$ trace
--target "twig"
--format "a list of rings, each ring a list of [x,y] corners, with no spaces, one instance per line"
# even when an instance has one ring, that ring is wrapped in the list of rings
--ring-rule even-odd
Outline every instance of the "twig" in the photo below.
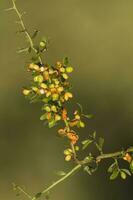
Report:
[[[10,10],[15,10],[15,11],[17,15],[19,20],[19,24],[21,25],[22,29],[26,36],[29,42],[31,48],[37,55],[38,53],[38,52],[34,46],[34,44],[30,35],[26,28],[24,23],[22,19],[22,15],[19,11],[16,5],[15,0],[12,0],[13,6],[12,8],[7,9],[7,11]],[[39,54],[38,57],[40,64],[42,64],[42,60]]]
[[[52,184],[41,192],[39,193],[41,198],[42,194],[43,195],[48,193],[49,192],[56,186],[60,183],[67,179],[68,178],[80,169],[81,169],[82,166],[90,163],[91,161],[86,159],[88,158],[86,156],[85,159],[81,161],[79,161],[79,164],[78,164],[70,171],[64,176]],[[131,152],[130,149],[130,148],[125,151],[120,151],[112,153],[110,153],[102,154],[98,156],[95,158],[96,162],[99,162],[104,159],[115,158],[122,157],[127,153]],[[18,189],[26,195],[29,199],[34,200],[38,199],[37,195],[36,194],[33,198],[28,194],[26,194],[28,193],[24,191],[21,187],[17,186],[17,190]]]

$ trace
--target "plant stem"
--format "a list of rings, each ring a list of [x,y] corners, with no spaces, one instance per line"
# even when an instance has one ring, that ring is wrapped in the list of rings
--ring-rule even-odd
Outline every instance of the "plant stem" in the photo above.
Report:
[[[15,0],[12,0],[13,6],[13,8],[11,9],[15,10],[16,13],[19,19],[19,24],[21,25],[22,29],[25,34],[27,39],[28,39],[31,49],[37,54],[38,54],[38,52],[34,46],[34,45],[33,41],[29,33],[26,28],[24,23],[22,19],[22,15],[19,11],[16,5]],[[42,64],[42,60],[39,54],[38,57],[40,64]]]
[[[21,192],[27,197],[32,200],[33,198],[33,197],[29,195],[26,191],[19,186],[16,186],[15,184],[15,188]]]
[[[41,192],[41,194],[45,194],[55,187],[57,185],[62,182],[66,179],[72,175],[81,168],[81,166],[83,165],[79,164],[77,165],[70,171],[64,176],[58,180],[48,187]],[[38,198],[34,197],[33,196],[32,200],[36,200]]]
[[[81,161],[78,161],[78,164],[70,171],[64,176],[52,184],[41,192],[39,193],[40,195],[40,197],[45,194],[46,194],[50,191],[56,186],[67,179],[68,178],[80,169],[81,169],[82,166],[90,163],[91,161],[86,159],[88,158],[86,156],[85,159]],[[121,158],[127,153],[131,152],[133,151],[129,149],[131,148],[127,149],[126,151],[120,151],[112,153],[108,153],[99,155],[95,158],[96,162],[99,162],[104,159],[112,158],[116,158],[121,157]],[[26,195],[29,199],[34,200],[38,199],[39,197],[38,198],[36,194],[34,197],[32,197],[20,187],[18,185],[17,188],[18,189]]]

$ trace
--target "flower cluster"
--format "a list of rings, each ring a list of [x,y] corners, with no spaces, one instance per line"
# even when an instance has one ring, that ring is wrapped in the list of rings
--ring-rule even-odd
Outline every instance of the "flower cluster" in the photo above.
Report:
[[[73,94],[69,91],[71,86],[69,82],[68,81],[69,76],[67,75],[73,71],[73,69],[71,66],[67,66],[60,62],[57,62],[55,66],[51,66],[46,64],[45,66],[40,66],[36,64],[32,63],[28,66],[28,71],[32,71],[32,76],[33,78],[31,87],[27,89],[24,89],[23,92],[24,95],[29,97],[32,101],[37,99],[41,100],[44,104],[42,108],[43,109],[45,113],[41,116],[41,120],[47,120],[49,124],[50,127],[56,123],[58,121],[62,119],[63,105],[64,103],[73,97]]]
[[[69,66],[68,60],[64,59],[64,61],[62,62],[58,62],[53,66],[47,64],[43,65],[38,64],[34,63],[29,64],[28,69],[28,71],[32,73],[32,79],[31,86],[28,88],[24,88],[23,90],[23,94],[30,99],[31,103],[38,100],[42,102],[43,104],[42,109],[44,113],[43,114],[40,118],[41,120],[45,120],[48,124],[49,128],[51,128],[56,125],[59,121],[63,121],[65,123],[65,127],[61,129],[58,130],[58,133],[62,136],[66,136],[69,140],[71,144],[75,145],[78,141],[79,137],[75,131],[74,132],[73,127],[84,128],[85,125],[81,118],[82,113],[77,110],[74,111],[72,119],[69,118],[65,103],[73,97],[73,95],[70,90],[71,90],[71,86],[69,80],[69,74],[73,71],[73,67]]]

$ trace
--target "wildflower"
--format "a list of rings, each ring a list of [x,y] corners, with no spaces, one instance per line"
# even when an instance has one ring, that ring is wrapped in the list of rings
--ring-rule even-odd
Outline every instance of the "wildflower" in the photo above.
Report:
[[[41,83],[40,86],[41,88],[46,89],[47,87],[48,86],[44,83]]]
[[[40,94],[45,94],[45,90],[42,88],[39,90]]]
[[[129,164],[132,160],[132,158],[130,154],[128,153],[127,152],[123,158],[125,160],[129,162]]]
[[[68,92],[66,92],[64,96],[64,98],[67,102],[68,99],[73,97],[72,93]]]
[[[44,72],[45,68],[43,66],[41,67],[40,68],[40,72]]]
[[[36,76],[34,78],[34,82],[37,82],[42,83],[43,81],[43,76],[41,75]]]
[[[40,71],[39,70],[39,66],[33,63],[31,63],[28,68],[30,70]]]
[[[60,121],[61,120],[61,116],[57,114],[55,116],[55,121]]]
[[[65,120],[67,119],[67,110],[64,108],[62,112],[62,119]]]
[[[60,96],[56,93],[55,92],[52,96],[52,100],[55,101],[57,101],[59,97]]]

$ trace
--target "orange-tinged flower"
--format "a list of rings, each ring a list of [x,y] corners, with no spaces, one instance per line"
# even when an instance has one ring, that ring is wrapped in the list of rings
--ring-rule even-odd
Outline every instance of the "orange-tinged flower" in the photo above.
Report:
[[[132,159],[131,155],[128,153],[127,152],[123,158],[125,160],[129,162],[130,163]]]
[[[67,119],[67,110],[64,108],[62,112],[62,119],[65,120]]]

